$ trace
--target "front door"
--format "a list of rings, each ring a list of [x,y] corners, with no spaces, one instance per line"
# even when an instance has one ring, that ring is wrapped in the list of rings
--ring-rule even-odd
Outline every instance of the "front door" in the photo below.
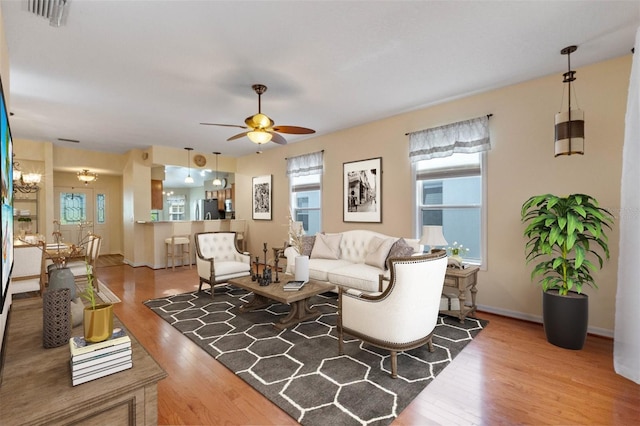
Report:
[[[60,187],[55,187],[54,196],[54,217],[60,224],[60,229],[64,243],[77,244],[85,240],[88,232],[94,232],[94,191],[92,188]]]

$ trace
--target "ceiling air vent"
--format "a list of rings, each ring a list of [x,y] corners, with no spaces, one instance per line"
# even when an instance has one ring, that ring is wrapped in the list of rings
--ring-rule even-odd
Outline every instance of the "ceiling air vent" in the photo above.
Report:
[[[68,0],[28,0],[28,11],[38,16],[48,19],[51,26],[60,27],[63,23],[63,19],[68,8]]]

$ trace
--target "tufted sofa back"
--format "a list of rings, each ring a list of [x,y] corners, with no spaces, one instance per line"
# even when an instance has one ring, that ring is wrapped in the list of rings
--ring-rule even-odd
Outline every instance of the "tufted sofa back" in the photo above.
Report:
[[[340,254],[340,258],[355,263],[364,263],[366,258],[370,240],[375,237],[382,238],[382,239],[391,238],[397,240],[398,238],[367,230],[351,230],[342,232],[342,239],[340,245],[341,252]],[[404,239],[413,246],[415,251],[421,251],[418,240]]]
[[[213,258],[217,261],[235,261],[237,252],[236,247],[236,232],[208,232],[196,234],[197,242],[197,246],[200,253],[204,258]]]

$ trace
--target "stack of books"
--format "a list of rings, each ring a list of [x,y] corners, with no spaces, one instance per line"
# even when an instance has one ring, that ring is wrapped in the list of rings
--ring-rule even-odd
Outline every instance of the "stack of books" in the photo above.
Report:
[[[292,280],[283,285],[283,290],[286,291],[297,291],[299,290],[305,285],[307,281],[303,281],[299,280],[296,281]]]
[[[70,362],[72,378],[72,385],[74,386],[131,368],[132,366],[132,357],[131,342],[130,338],[122,328],[115,328],[111,338],[105,341],[96,343],[90,343],[85,341],[84,337],[71,337],[69,342],[71,357]]]

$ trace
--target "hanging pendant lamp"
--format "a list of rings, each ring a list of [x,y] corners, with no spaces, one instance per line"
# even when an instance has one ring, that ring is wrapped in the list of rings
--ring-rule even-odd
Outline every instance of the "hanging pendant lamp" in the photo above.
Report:
[[[194,148],[186,147],[183,149],[187,150],[188,154],[188,176],[186,177],[184,182],[189,184],[194,183],[194,179],[191,177],[190,172],[190,153],[193,149]]]
[[[555,114],[555,143],[554,156],[578,154],[584,155],[584,112],[579,109],[572,109],[571,103],[572,87],[572,82],[576,80],[575,76],[576,72],[571,70],[570,59],[570,53],[577,51],[577,46],[569,46],[561,50],[561,55],[567,55],[568,61],[568,71],[563,74],[564,78],[563,83],[567,84],[568,88],[568,110]]]
[[[221,186],[222,184],[221,180],[218,177],[218,155],[222,154],[219,152],[213,152],[214,155],[215,153],[216,159],[216,171],[215,178],[212,183],[215,186]]]

